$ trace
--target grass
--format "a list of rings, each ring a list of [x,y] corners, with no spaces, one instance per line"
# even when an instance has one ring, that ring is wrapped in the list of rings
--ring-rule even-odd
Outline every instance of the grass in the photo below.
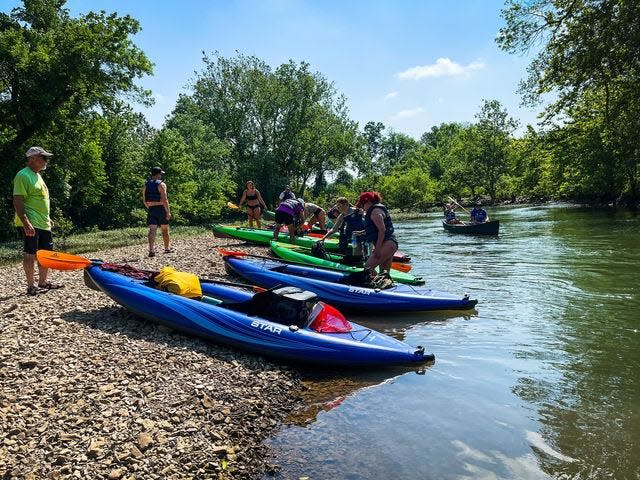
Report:
[[[102,231],[94,231],[70,235],[63,241],[61,237],[56,237],[54,231],[54,243],[56,250],[77,254],[131,245],[146,244],[148,227],[133,227],[121,229]],[[22,258],[22,240],[0,243],[0,266],[19,262]],[[171,226],[171,237],[176,238],[192,236],[210,232],[208,228],[201,226]],[[158,230],[158,238],[161,239],[160,233]]]

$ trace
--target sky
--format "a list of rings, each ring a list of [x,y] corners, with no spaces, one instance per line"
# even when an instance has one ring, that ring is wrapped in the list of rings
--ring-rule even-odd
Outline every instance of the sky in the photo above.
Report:
[[[345,95],[351,117],[362,127],[369,121],[381,122],[394,130],[419,138],[421,134],[444,122],[472,122],[479,111],[483,99],[497,99],[521,125],[535,124],[538,111],[520,107],[521,98],[517,91],[519,81],[525,77],[530,58],[507,54],[499,49],[494,39],[503,23],[500,13],[505,0],[314,0],[181,0],[69,0],[66,5],[74,16],[91,10],[130,15],[140,22],[142,29],[133,39],[155,65],[153,76],[140,79],[139,84],[152,91],[156,101],[154,106],[147,109],[139,108],[153,126],[160,127],[173,109],[178,95],[189,92],[189,83],[203,67],[203,52],[218,52],[227,58],[239,53],[260,57],[274,68],[290,59],[308,62],[312,71],[317,71],[334,84],[338,93]],[[21,3],[13,0],[0,0],[4,12]]]

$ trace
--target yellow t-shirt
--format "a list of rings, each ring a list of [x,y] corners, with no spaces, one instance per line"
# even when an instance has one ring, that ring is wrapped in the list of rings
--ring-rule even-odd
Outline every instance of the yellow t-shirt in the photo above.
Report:
[[[14,183],[13,196],[18,195],[23,196],[25,214],[34,228],[45,230],[51,230],[50,213],[50,202],[48,189],[40,174],[35,172],[30,167],[25,167],[17,173],[14,179]],[[23,223],[16,214],[14,218],[14,224],[18,227],[22,227]]]

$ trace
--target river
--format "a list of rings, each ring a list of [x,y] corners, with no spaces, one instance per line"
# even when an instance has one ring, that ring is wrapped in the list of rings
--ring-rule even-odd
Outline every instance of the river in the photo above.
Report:
[[[445,234],[436,213],[422,220],[395,223],[402,250],[413,258],[413,272],[424,276],[432,289],[468,293],[479,301],[476,310],[379,317],[355,317],[357,321],[435,353],[436,363],[419,370],[398,369],[363,372],[303,372],[305,407],[291,415],[275,436],[267,441],[281,470],[265,478],[358,479],[502,479],[593,478],[640,479],[640,217],[626,212],[602,212],[563,205],[489,209],[489,214],[502,222],[498,238]]]

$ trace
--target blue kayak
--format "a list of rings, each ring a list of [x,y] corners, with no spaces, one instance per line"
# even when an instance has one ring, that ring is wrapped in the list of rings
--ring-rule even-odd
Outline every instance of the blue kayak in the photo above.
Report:
[[[413,347],[379,332],[346,320],[336,309],[319,301],[313,293],[290,287],[255,293],[206,280],[201,280],[202,300],[188,298],[154,288],[145,280],[131,278],[120,273],[103,269],[99,264],[85,268],[85,282],[91,287],[100,289],[116,302],[134,313],[151,320],[194,335],[254,352],[291,361],[349,366],[377,366],[420,363],[434,360],[434,355],[425,353],[422,347]]]
[[[257,285],[267,288],[283,285],[293,286],[316,293],[320,299],[340,308],[378,313],[406,312],[436,310],[472,309],[478,301],[470,299],[468,294],[457,295],[404,284],[397,284],[390,288],[382,290],[347,284],[342,282],[348,281],[348,273],[301,265],[284,263],[274,259],[254,258],[246,256],[228,255],[223,257],[228,271],[230,270]]]

